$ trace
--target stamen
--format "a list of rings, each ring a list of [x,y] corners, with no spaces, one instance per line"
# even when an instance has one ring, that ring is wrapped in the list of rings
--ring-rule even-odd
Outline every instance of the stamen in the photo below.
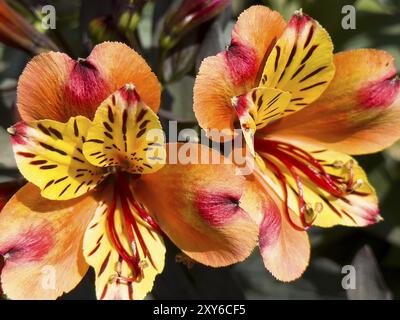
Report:
[[[113,246],[117,251],[121,259],[115,266],[116,274],[111,276],[109,280],[111,284],[116,281],[125,283],[138,282],[144,277],[143,270],[148,267],[148,263],[143,258],[147,258],[155,269],[156,267],[142,235],[135,217],[130,205],[134,208],[135,212],[156,231],[160,230],[159,226],[148,214],[143,207],[140,206],[135,199],[129,186],[129,182],[127,178],[123,173],[118,173],[115,185],[112,203],[108,211],[107,222],[109,236]],[[122,214],[121,218],[124,224],[123,235],[118,234],[116,227],[115,215],[118,202],[121,204]],[[121,276],[122,262],[123,260],[132,271],[132,275],[128,277]],[[126,236],[129,243],[131,253],[129,253],[122,243],[120,236]],[[143,257],[141,258],[138,244],[143,252]]]
[[[315,206],[314,210],[317,214],[322,212],[323,210],[323,204],[321,202],[317,202],[315,205]]]
[[[297,225],[292,219],[289,211],[288,200],[288,195],[286,179],[282,172],[277,165],[276,165],[271,161],[265,158],[264,159],[265,163],[270,166],[280,181],[283,189],[284,195],[284,206],[286,218],[287,218],[290,225],[295,229],[299,231],[304,231],[307,229],[305,228]],[[256,180],[264,190],[268,193],[270,192],[267,186],[268,186],[268,182],[265,180],[264,176],[257,167],[256,165],[254,168],[254,173],[257,179]]]
[[[323,211],[323,203],[317,202],[313,208],[312,204],[305,202],[304,187],[300,176],[297,171],[301,172],[320,188],[337,198],[342,198],[351,193],[362,186],[363,182],[361,179],[354,182],[354,169],[355,163],[351,160],[344,164],[344,162],[339,160],[335,161],[331,166],[337,169],[341,168],[345,168],[348,173],[348,178],[346,182],[342,177],[328,174],[322,164],[310,154],[300,148],[284,142],[261,139],[255,139],[255,147],[260,153],[265,163],[275,174],[279,180],[283,188],[286,214],[290,222],[296,229],[305,230],[311,226],[319,213]],[[289,214],[288,203],[287,181],[280,167],[270,159],[271,156],[282,164],[287,170],[294,180],[297,187],[297,192],[300,216],[300,219],[303,226],[302,228],[294,224]]]
[[[127,252],[120,240],[115,224],[115,215],[118,198],[119,190],[118,186],[115,187],[112,203],[109,209],[107,216],[107,223],[109,236],[112,243],[114,247],[122,258],[134,272],[137,276],[140,272],[138,265],[138,258],[136,255],[132,256]]]
[[[362,188],[362,187],[364,184],[363,180],[361,179],[357,179],[357,181],[353,184],[352,189],[352,191]]]

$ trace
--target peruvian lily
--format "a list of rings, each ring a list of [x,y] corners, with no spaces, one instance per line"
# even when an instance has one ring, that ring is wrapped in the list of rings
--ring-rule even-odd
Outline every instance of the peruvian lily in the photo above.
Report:
[[[53,299],[73,289],[80,281],[91,265],[96,272],[96,294],[99,299],[143,299],[152,288],[155,277],[163,270],[165,250],[163,239],[165,234],[186,254],[193,259],[210,266],[224,266],[245,259],[257,244],[257,225],[250,219],[246,206],[251,210],[251,196],[245,196],[245,177],[235,175],[234,164],[169,164],[166,150],[175,148],[179,151],[182,145],[165,145],[160,123],[156,114],[159,106],[160,85],[147,64],[135,51],[120,43],[104,43],[95,47],[87,59],[73,60],[64,54],[52,52],[39,55],[29,63],[19,80],[17,103],[23,122],[18,123],[9,129],[18,168],[29,182],[10,199],[0,213],[0,253],[6,262],[1,272],[1,281],[4,292],[11,299]],[[196,157],[204,150],[213,154],[208,148],[193,145],[191,157]]]
[[[360,49],[333,55],[333,45],[327,32],[314,20],[300,11],[295,13],[287,25],[280,14],[262,6],[253,6],[241,14],[232,32],[232,42],[226,51],[204,60],[196,80],[194,98],[194,108],[198,121],[203,128],[223,130],[234,137],[234,128],[240,127],[255,165],[253,187],[264,189],[264,198],[269,201],[268,212],[257,217],[260,235],[260,249],[266,268],[277,278],[283,281],[290,281],[299,277],[309,264],[310,246],[306,230],[311,226],[330,227],[335,225],[364,226],[373,224],[380,220],[376,194],[362,169],[350,155],[373,153],[388,147],[400,137],[400,82],[396,74],[394,59],[386,52],[370,49]]]

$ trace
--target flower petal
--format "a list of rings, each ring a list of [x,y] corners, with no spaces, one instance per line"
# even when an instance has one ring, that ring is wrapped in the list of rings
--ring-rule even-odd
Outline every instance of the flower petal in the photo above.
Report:
[[[90,164],[83,155],[82,147],[88,132],[88,130],[91,125],[91,121],[84,117],[79,116],[72,118],[66,124],[50,120],[33,121],[30,125],[21,122],[10,128],[9,131],[12,136],[12,144],[19,170],[27,180],[35,184],[41,189],[41,193],[43,197],[54,200],[65,200],[78,197],[96,187],[104,178],[107,174],[101,169]]]
[[[254,156],[254,146],[253,141],[256,130],[263,128],[269,123],[283,116],[285,110],[291,98],[291,94],[277,89],[265,88],[259,87],[261,88],[256,88],[246,94],[233,99],[232,104],[237,114],[247,146],[250,147],[250,151]]]
[[[62,53],[54,52],[44,53],[37,56],[30,61],[19,79],[17,98],[18,109],[23,120],[28,122],[35,120],[50,119],[65,122],[72,117],[80,115],[92,119],[97,108],[109,95],[127,83],[134,83],[143,99],[154,111],[158,110],[160,98],[160,86],[155,75],[151,72],[150,68],[141,56],[124,44],[115,42],[106,42],[95,47],[87,59],[74,60]]]
[[[265,215],[260,227],[260,250],[265,266],[278,280],[286,282],[292,281],[298,279],[304,272],[308,265],[310,257],[310,245],[307,233],[304,231],[298,231],[291,226],[287,220],[286,216],[282,214],[283,208],[272,209]]]
[[[259,86],[271,88],[275,88],[289,92],[293,95],[290,102],[285,111],[285,115],[295,112],[316,100],[328,86],[334,75],[335,70],[333,62],[333,44],[326,30],[319,25],[319,23],[308,16],[300,12],[296,12],[292,17],[285,31],[278,40],[267,60],[262,74]]]
[[[334,58],[336,69],[335,77],[328,88],[319,99],[309,106],[299,112],[285,118],[280,122],[265,130],[265,134],[273,135],[276,139],[289,137],[294,141],[302,141],[348,154],[365,154],[379,151],[389,146],[400,137],[400,81],[396,76],[396,70],[394,58],[386,52],[372,49],[358,49],[351,51],[336,54]]]
[[[215,56],[206,58],[201,65],[194,89],[194,110],[200,125],[203,129],[214,129],[221,130],[226,129],[226,133],[232,135],[236,116],[232,108],[231,98],[244,94],[257,86],[256,81],[261,64],[264,62],[276,40],[282,33],[285,27],[285,22],[280,14],[263,6],[253,6],[241,14],[232,32],[232,41],[227,50]]]
[[[256,50],[259,61],[258,64],[261,64],[267,56],[272,47],[276,41],[282,34],[286,26],[286,23],[280,13],[272,10],[267,7],[259,5],[255,5],[242,12],[239,17],[233,29],[232,36],[232,40],[244,43]]]
[[[292,281],[300,277],[306,269],[308,265],[310,257],[310,245],[306,231],[300,231],[293,228],[286,218],[284,203],[279,197],[275,190],[268,185],[263,183],[262,179],[260,180],[253,180],[249,186],[253,190],[252,194],[256,197],[258,203],[264,203],[264,208],[258,211],[262,213],[258,219],[260,236],[259,241],[259,247],[265,266],[272,274],[278,280],[287,282]],[[254,189],[264,190],[262,195]]]
[[[86,158],[91,164],[101,167],[118,166],[133,174],[144,174],[153,172],[158,170],[164,165],[166,157],[164,143],[165,137],[160,123],[156,114],[146,105],[143,102],[132,84],[127,84],[114,93],[101,104],[96,112],[92,127],[89,129],[86,141],[83,146],[83,152]]]
[[[139,232],[135,234],[135,245],[141,258],[140,262],[140,266],[144,275],[137,280],[128,279],[133,277],[132,270],[128,264],[121,257],[110,239],[110,232],[108,226],[109,219],[113,218],[113,222],[117,233],[121,243],[128,252],[132,254],[132,244],[129,243],[126,236],[127,228],[124,219],[122,204],[123,200],[117,199],[112,199],[113,192],[110,188],[104,193],[106,196],[102,205],[96,212],[85,233],[83,248],[85,257],[87,263],[94,267],[96,274],[96,294],[98,299],[133,300],[144,299],[152,289],[155,278],[163,270],[164,266],[165,247],[161,236],[144,221],[139,216],[132,207],[130,209],[134,214]],[[138,237],[140,233],[147,252],[145,253]]]
[[[74,62],[65,54],[58,52],[50,52],[48,53],[43,53],[33,58],[27,65],[19,79],[17,91],[17,104],[19,113],[24,121],[28,121],[46,119],[51,119],[59,121],[66,121],[74,114],[78,114],[73,105],[64,105],[63,89],[67,81],[71,69]]]
[[[138,93],[144,102],[156,113],[159,109],[161,92],[161,88],[156,76],[151,70],[149,66],[143,58],[135,51],[123,43],[117,42],[103,42],[95,47],[88,58],[100,71],[105,80],[109,85],[110,91],[104,96],[106,97],[123,86],[128,83],[133,83]]]
[[[245,185],[245,178],[237,174],[235,165],[222,163],[223,158],[215,151],[204,146],[193,144],[178,145],[169,143],[169,163],[156,173],[143,176],[134,183],[133,188],[135,194],[155,218],[161,228],[182,251],[192,258],[206,265],[215,267],[228,265],[243,260],[251,253],[257,242],[258,227],[252,220],[249,213],[243,207],[241,201]],[[209,160],[215,159],[220,164],[210,164],[200,163],[200,158]],[[179,164],[174,164],[174,154],[179,157]],[[186,155],[186,160],[181,163]]]
[[[369,183],[366,174],[353,158],[345,154],[320,148],[310,145],[297,143],[296,146],[306,152],[322,165],[326,173],[330,175],[337,183],[341,190],[347,190],[346,194],[341,196],[332,194],[312,180],[305,172],[299,169],[295,170],[301,182],[301,191],[295,178],[282,161],[271,153],[259,153],[263,160],[267,159],[264,165],[259,163],[262,171],[271,188],[273,188],[283,202],[285,198],[282,182],[275,173],[271,163],[275,164],[283,174],[287,183],[288,203],[290,210],[300,217],[300,207],[299,196],[302,192],[307,210],[306,218],[308,222],[313,220],[313,224],[323,227],[330,227],[335,225],[358,226],[364,226],[376,223],[380,220],[377,197],[373,188]],[[297,160],[302,161],[299,155]]]
[[[71,290],[77,285],[85,274],[88,268],[82,254],[82,241],[84,231],[98,205],[96,199],[91,196],[83,197],[76,200],[57,202],[44,199],[40,195],[40,190],[32,184],[28,183],[12,198],[0,213],[0,253],[5,259],[5,264],[1,274],[2,288],[9,299],[54,299]]]

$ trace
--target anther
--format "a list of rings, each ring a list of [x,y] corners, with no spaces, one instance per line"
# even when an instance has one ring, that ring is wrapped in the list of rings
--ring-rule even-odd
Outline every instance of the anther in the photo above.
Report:
[[[333,162],[333,167],[337,169],[342,168],[344,165],[343,161],[339,160],[337,160]]]
[[[145,260],[141,260],[139,263],[139,267],[143,270],[146,268],[150,267],[149,266],[148,262]]]
[[[315,205],[314,210],[316,214],[318,214],[322,212],[323,210],[323,204],[321,202],[317,202]]]
[[[14,126],[10,127],[7,129],[7,132],[11,135],[15,135],[16,134],[16,130]]]
[[[315,215],[314,209],[312,207],[308,202],[305,206],[305,218],[306,222],[309,226],[306,227],[312,226],[311,225],[314,219]]]
[[[295,15],[301,17],[303,16],[303,10],[301,7],[300,9],[295,11],[294,14]]]
[[[125,85],[125,89],[128,91],[133,91],[135,88],[134,84],[130,83],[128,83]]]
[[[231,99],[231,103],[234,108],[237,104],[238,102],[238,97],[236,96],[232,98]]]
[[[346,168],[349,170],[353,170],[354,166],[354,162],[353,160],[349,160],[346,164]]]
[[[364,184],[363,180],[361,179],[359,179],[353,184],[352,189],[355,190],[362,188],[362,187]]]

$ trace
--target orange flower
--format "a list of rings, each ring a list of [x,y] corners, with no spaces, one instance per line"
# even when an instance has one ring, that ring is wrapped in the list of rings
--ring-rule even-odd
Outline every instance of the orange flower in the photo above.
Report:
[[[96,291],[98,299],[143,299],[152,288],[155,277],[163,270],[165,250],[162,236],[167,235],[187,256],[209,266],[225,266],[247,258],[257,243],[257,225],[248,217],[251,208],[244,177],[235,175],[235,166],[231,164],[214,165],[210,164],[169,165],[166,149],[182,146],[164,145],[164,136],[156,113],[159,107],[160,85],[142,57],[122,43],[104,43],[95,47],[88,59],[75,61],[63,54],[54,52],[42,54],[29,63],[19,80],[17,104],[23,120],[9,129],[18,167],[29,183],[17,192],[0,213],[0,253],[6,261],[0,276],[5,295],[13,299],[53,299],[73,289],[80,281],[91,265],[96,271]],[[205,147],[193,145],[191,156],[196,158]],[[53,280],[43,285],[44,271]],[[219,155],[208,150],[214,157]]]
[[[400,82],[396,75],[394,60],[387,52],[370,49],[360,49],[333,55],[333,45],[327,32],[314,20],[301,12],[296,12],[287,25],[280,14],[262,6],[253,6],[241,14],[232,32],[232,42],[226,51],[204,60],[196,80],[194,95],[194,108],[198,121],[203,128],[225,130],[233,136],[235,127],[239,126],[256,163],[253,187],[259,187],[264,190],[264,197],[269,200],[269,212],[259,217],[260,233],[260,249],[266,266],[276,278],[285,281],[295,280],[304,272],[309,260],[309,243],[306,231],[311,225],[330,227],[335,225],[364,226],[376,223],[380,218],[375,191],[369,184],[364,171],[350,155],[365,154],[379,151],[389,146],[400,137]]]

